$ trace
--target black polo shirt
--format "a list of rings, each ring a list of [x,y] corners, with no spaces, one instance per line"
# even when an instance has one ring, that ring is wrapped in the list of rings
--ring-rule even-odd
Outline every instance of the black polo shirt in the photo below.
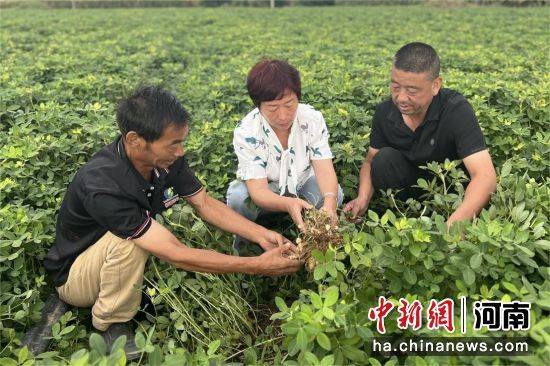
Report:
[[[425,119],[414,132],[406,125],[399,110],[390,99],[383,102],[377,106],[370,135],[370,146],[377,149],[385,147],[392,147],[398,150],[412,163],[418,166],[433,161],[442,162],[446,159],[454,160],[463,159],[472,154],[486,149],[484,137],[472,107],[460,93],[449,89],[440,89],[439,93],[434,97],[427,111]]]
[[[44,261],[45,268],[52,275],[55,286],[60,286],[66,282],[70,267],[80,253],[96,242],[108,231],[123,239],[133,239],[141,236],[150,228],[152,217],[175,204],[180,197],[192,196],[202,190],[202,185],[190,169],[184,156],[179,159],[168,169],[154,169],[151,182],[147,182],[135,168],[127,157],[120,135],[116,140],[99,151],[79,170],[70,184],[63,200],[57,220],[55,245],[51,247]]]

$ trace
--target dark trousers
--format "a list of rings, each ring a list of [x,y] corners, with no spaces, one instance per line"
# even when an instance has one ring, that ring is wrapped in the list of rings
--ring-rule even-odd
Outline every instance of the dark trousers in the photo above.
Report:
[[[396,198],[403,200],[410,198],[418,199],[423,192],[420,188],[410,186],[416,185],[418,178],[430,179],[430,174],[425,170],[419,168],[404,157],[402,153],[395,149],[390,147],[385,147],[380,149],[373,159],[371,165],[371,175],[373,187],[377,190],[397,189],[402,190],[396,194]]]

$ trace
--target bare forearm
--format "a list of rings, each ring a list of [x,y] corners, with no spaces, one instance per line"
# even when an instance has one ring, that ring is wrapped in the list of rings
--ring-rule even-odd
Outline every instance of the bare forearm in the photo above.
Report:
[[[209,250],[190,248],[184,248],[180,254],[176,256],[169,262],[178,267],[189,271],[213,273],[239,273],[256,274],[257,272],[256,257],[241,257],[226,255],[215,251]]]
[[[223,203],[213,198],[208,197],[206,205],[198,210],[199,215],[207,222],[223,230],[243,237],[254,242],[258,242],[266,230],[266,229],[260,226],[240,215]]]
[[[371,162],[366,162],[362,165],[359,176],[360,182],[359,180],[358,198],[365,200],[369,203],[374,191],[372,184],[371,173]]]
[[[336,198],[336,196],[338,192],[338,183],[336,175],[334,171],[322,176],[321,180],[319,176],[317,180],[320,192],[322,197],[325,197],[326,193],[330,193],[334,194],[333,198]]]
[[[287,212],[288,208],[287,201],[287,197],[281,196],[275,193],[268,189],[261,189],[261,190],[252,194],[251,197],[254,203],[263,209],[270,211],[281,212]]]

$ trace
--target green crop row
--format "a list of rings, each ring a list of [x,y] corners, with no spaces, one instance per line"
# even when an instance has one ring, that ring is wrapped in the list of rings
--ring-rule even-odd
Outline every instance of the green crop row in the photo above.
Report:
[[[479,218],[462,228],[464,235],[445,231],[444,222],[463,192],[463,179],[452,164],[430,165],[434,182],[420,182],[430,193],[426,202],[406,204],[393,201],[391,194],[378,194],[366,219],[358,225],[344,224],[345,244],[319,257],[320,267],[311,275],[304,271],[295,276],[275,279],[236,275],[216,276],[183,272],[157,260],[149,260],[144,287],[156,306],[157,318],[143,313],[135,343],[144,351],[140,363],[153,365],[226,363],[263,364],[405,364],[409,365],[468,364],[514,364],[545,365],[550,363],[550,247],[548,221],[550,206],[549,166],[550,146],[550,89],[548,29],[548,9],[389,7],[250,9],[91,10],[77,11],[3,10],[1,15],[0,80],[0,364],[112,364],[123,361],[121,350],[107,354],[100,337],[93,335],[88,310],[72,309],[54,327],[48,353],[35,358],[19,346],[24,333],[38,320],[44,299],[51,290],[40,262],[54,240],[56,214],[66,188],[78,168],[117,134],[114,115],[117,100],[140,84],[160,84],[173,91],[192,114],[191,131],[186,147],[191,165],[213,195],[222,199],[229,183],[235,176],[236,160],[231,144],[233,127],[252,107],[245,88],[246,73],[263,56],[285,58],[302,72],[303,100],[323,112],[329,128],[337,173],[347,200],[355,197],[359,168],[367,148],[374,107],[389,95],[389,72],[392,55],[402,45],[414,39],[432,44],[441,56],[444,85],[464,93],[476,112],[499,174],[497,192]],[[513,358],[470,356],[387,358],[371,355],[367,341],[377,332],[366,313],[381,295],[394,299],[457,298],[528,301],[532,303],[531,330],[523,334],[533,340],[533,355]],[[178,205],[161,218],[186,244],[230,252],[231,237],[201,222],[187,205]],[[388,332],[406,337],[417,333],[399,330],[390,316]],[[277,229],[292,237],[296,233],[293,227],[283,222]],[[440,182],[457,188],[450,194]]]

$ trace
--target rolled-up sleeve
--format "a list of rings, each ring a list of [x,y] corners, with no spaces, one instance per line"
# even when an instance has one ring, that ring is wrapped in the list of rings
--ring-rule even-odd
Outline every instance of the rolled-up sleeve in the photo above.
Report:
[[[233,142],[234,149],[238,159],[237,178],[244,181],[251,179],[259,179],[267,177],[267,158],[268,154],[265,142],[262,137],[256,136],[254,132],[242,126],[235,128]]]
[[[333,159],[333,155],[329,143],[329,134],[327,126],[324,118],[320,112],[317,112],[315,117],[308,121],[309,138],[309,158],[312,160]]]
[[[185,156],[179,159],[175,163],[170,169],[167,180],[168,185],[172,185],[175,189],[178,194],[182,197],[189,197],[194,195],[202,190],[203,186],[199,179],[196,176],[189,166]]]

